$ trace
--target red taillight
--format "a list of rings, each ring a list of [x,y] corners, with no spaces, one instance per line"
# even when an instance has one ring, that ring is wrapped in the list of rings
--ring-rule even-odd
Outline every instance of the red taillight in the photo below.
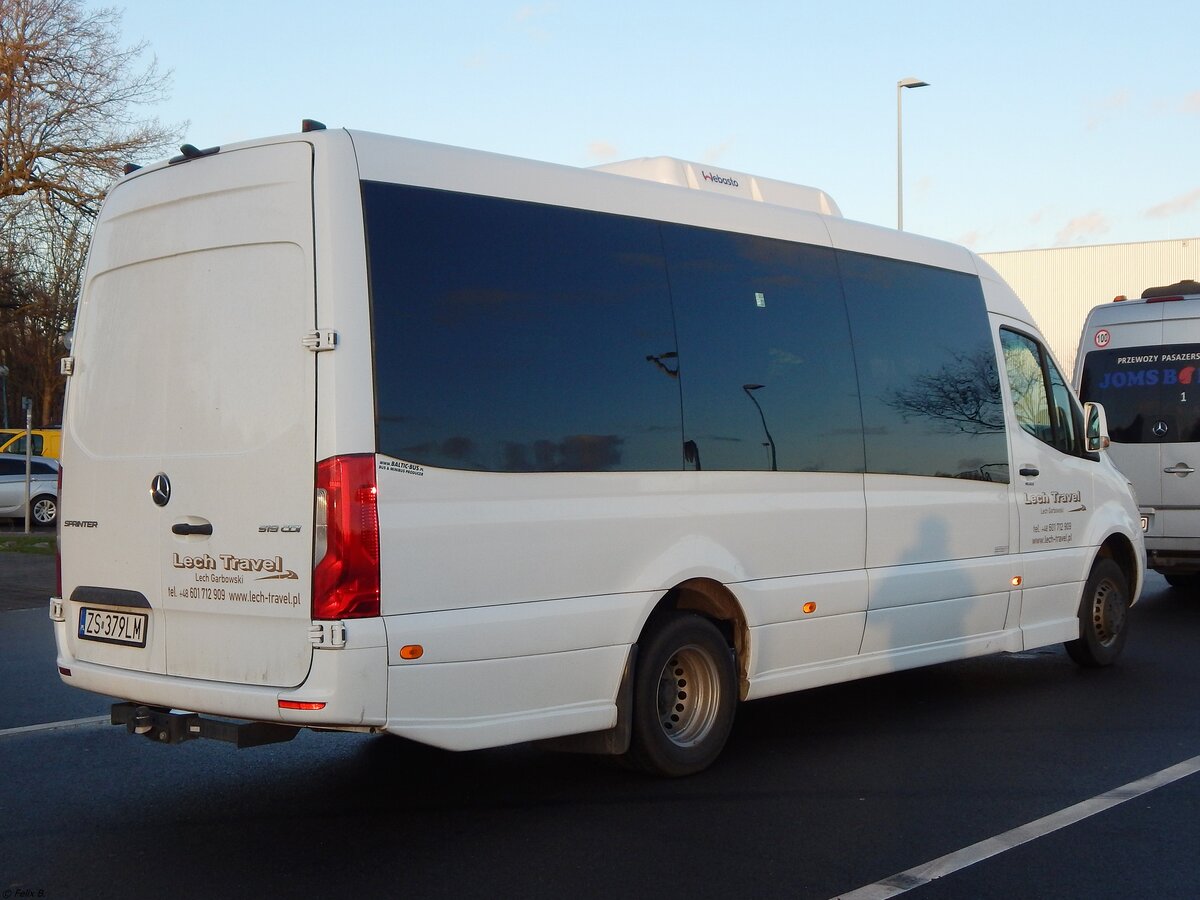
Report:
[[[324,709],[327,703],[323,702],[317,702],[295,701],[279,699],[278,702],[278,707],[282,709],[306,711],[316,711]]]
[[[1146,298],[1146,303],[1154,303],[1167,302],[1182,301],[1186,298],[1182,296],[1163,296],[1161,297],[1154,297]]]
[[[371,617],[380,615],[379,538],[375,460],[373,454],[329,458],[317,464],[317,486],[318,494],[313,583],[312,613],[315,620]]]

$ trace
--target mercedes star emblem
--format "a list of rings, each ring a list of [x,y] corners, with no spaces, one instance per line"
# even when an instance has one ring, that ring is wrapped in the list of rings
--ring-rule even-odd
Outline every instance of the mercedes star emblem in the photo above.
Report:
[[[164,507],[169,503],[171,495],[171,487],[169,479],[166,474],[159,472],[152,480],[150,492],[154,503],[160,507]]]
[[[1158,421],[1152,428],[1152,432],[1155,436],[1160,438],[1166,435],[1169,429],[1167,423],[1163,421]]]

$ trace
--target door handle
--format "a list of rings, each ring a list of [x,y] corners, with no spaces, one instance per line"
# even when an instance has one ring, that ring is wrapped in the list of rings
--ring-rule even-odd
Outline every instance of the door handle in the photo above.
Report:
[[[1024,477],[1036,477],[1040,474],[1040,470],[1033,466],[1026,465],[1019,469],[1019,474]]]
[[[198,525],[193,525],[185,523],[179,523],[172,526],[172,534],[184,536],[191,535],[198,535],[211,536],[213,532],[213,526],[209,523]]]
[[[1173,474],[1185,477],[1195,472],[1196,470],[1184,463],[1179,463],[1174,466],[1162,469],[1165,474]]]

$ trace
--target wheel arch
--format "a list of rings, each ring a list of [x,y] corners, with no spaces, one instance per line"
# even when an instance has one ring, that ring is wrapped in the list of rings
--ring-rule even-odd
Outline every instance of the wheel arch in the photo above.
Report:
[[[1129,591],[1129,602],[1131,606],[1140,594],[1145,571],[1144,566],[1140,565],[1137,552],[1132,543],[1124,534],[1115,533],[1108,536],[1101,545],[1093,561],[1093,567],[1100,559],[1111,559],[1118,565],[1124,574]]]
[[[728,587],[713,579],[700,577],[686,580],[666,592],[652,610],[640,632],[639,641],[645,637],[663,615],[675,611],[688,611],[696,613],[713,622],[734,652],[738,683],[739,699],[745,699],[749,685],[750,634],[745,612],[737,598]]]

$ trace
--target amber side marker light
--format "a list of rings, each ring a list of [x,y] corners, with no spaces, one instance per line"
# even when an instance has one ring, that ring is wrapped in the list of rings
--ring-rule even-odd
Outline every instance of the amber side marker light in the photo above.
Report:
[[[285,700],[278,700],[278,708],[283,709],[309,711],[321,710],[325,708],[326,702],[312,702]]]
[[[1015,576],[1011,578],[1011,583],[1014,587],[1018,587],[1022,584],[1023,580],[1021,576]]]
[[[406,645],[401,648],[399,652],[400,658],[404,660],[415,660],[423,657],[423,646],[419,645]]]
[[[817,609],[817,603],[810,601],[803,604],[802,611],[806,614],[810,614],[814,613]]]

